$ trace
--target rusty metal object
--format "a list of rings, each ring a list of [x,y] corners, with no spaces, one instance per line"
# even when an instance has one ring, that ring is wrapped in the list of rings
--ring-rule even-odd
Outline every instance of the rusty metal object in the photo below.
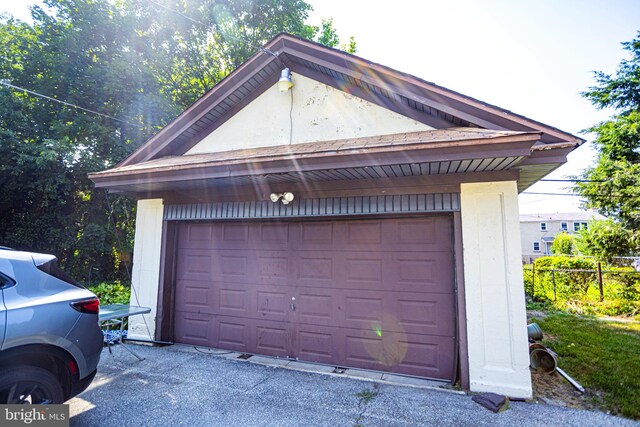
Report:
[[[552,373],[557,369],[557,355],[553,352],[545,348],[536,348],[530,351],[530,363],[531,367],[535,369],[539,369],[545,372]]]
[[[560,368],[557,366],[558,360],[558,356],[555,352],[538,342],[529,342],[530,362],[530,366],[535,369],[539,369],[550,374],[556,371],[572,385],[577,390],[584,395],[585,389],[576,381]],[[529,339],[533,341],[542,339],[542,331],[536,323],[532,323],[527,327]]]

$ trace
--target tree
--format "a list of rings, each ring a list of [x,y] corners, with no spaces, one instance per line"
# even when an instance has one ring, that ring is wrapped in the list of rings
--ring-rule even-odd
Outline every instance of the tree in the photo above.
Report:
[[[552,254],[557,255],[572,255],[574,252],[574,248],[573,237],[565,232],[563,232],[556,235],[551,246],[551,250]]]
[[[56,253],[65,268],[81,280],[126,279],[128,275],[119,254],[131,250],[136,205],[125,196],[108,196],[102,191],[95,191],[87,173],[112,167],[244,61],[257,52],[259,47],[281,31],[336,46],[340,44],[331,20],[324,21],[321,29],[304,23],[312,6],[302,0],[43,0],[47,8],[32,7],[33,25],[0,15],[0,81],[46,95],[117,119],[89,113],[0,85],[0,243],[20,249]]]
[[[595,72],[597,85],[581,94],[599,108],[615,108],[618,114],[607,121],[598,124],[587,130],[596,134],[594,143],[598,156],[596,165],[585,170],[581,177],[584,181],[576,184],[575,191],[586,199],[586,206],[597,209],[603,214],[614,218],[631,230],[637,230],[640,226],[640,31],[636,39],[623,43],[624,48],[632,54],[630,59],[622,60],[616,74],[612,76],[601,72]]]
[[[638,253],[638,235],[632,231],[625,228],[622,224],[611,219],[606,220],[592,221],[587,229],[582,229],[578,234],[575,242],[578,250],[582,254],[595,257],[599,261],[611,264],[614,262],[615,257],[628,256]]]

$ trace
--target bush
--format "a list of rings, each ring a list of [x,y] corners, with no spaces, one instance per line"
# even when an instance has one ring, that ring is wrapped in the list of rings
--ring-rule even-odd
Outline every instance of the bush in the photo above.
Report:
[[[556,235],[553,241],[551,248],[551,252],[555,255],[572,255],[574,252],[574,248],[573,237],[566,232],[563,232]]]
[[[533,277],[531,276],[532,297],[537,300],[545,301],[570,300],[583,297],[587,293],[590,286],[595,283],[596,279],[595,269],[596,265],[592,259],[579,257],[559,256],[537,258],[534,263],[534,267],[536,271],[535,284],[533,282]],[[552,270],[574,270],[572,271],[554,271]]]
[[[112,304],[116,303],[123,304],[128,304],[130,300],[130,287],[124,285],[119,282],[104,282],[88,288],[100,298],[101,305]]]
[[[537,258],[533,266],[524,266],[524,278],[525,290],[533,303],[537,302],[562,311],[580,314],[617,316],[622,315],[637,316],[640,312],[640,274],[629,267],[602,266],[604,300],[600,302],[600,294],[597,277],[597,262],[591,258],[559,256]]]

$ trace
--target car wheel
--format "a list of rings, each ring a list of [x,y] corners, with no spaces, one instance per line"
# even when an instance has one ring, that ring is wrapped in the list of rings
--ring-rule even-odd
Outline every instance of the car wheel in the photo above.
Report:
[[[0,371],[0,404],[61,404],[64,400],[62,388],[58,380],[53,374],[46,370],[41,368],[28,366],[15,366],[10,369]]]

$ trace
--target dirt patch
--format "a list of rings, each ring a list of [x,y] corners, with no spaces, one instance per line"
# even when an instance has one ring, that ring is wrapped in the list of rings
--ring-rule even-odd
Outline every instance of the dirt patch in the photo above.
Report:
[[[544,319],[550,315],[546,312],[537,310],[528,310],[527,313],[527,320],[529,324],[534,318],[537,319]]]
[[[532,374],[533,392],[533,398],[536,402],[559,406],[581,409],[594,409],[593,400],[588,393],[583,395],[572,387],[565,379],[555,372],[551,374],[531,369]]]

